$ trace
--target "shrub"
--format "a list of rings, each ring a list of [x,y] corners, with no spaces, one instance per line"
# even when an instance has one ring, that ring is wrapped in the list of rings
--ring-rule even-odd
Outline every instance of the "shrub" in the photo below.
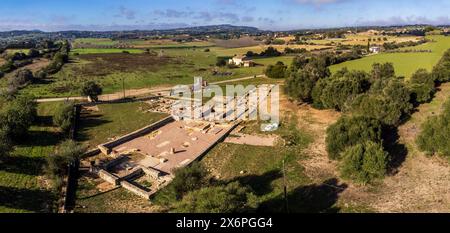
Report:
[[[11,139],[17,140],[23,138],[28,132],[29,127],[32,125],[37,114],[36,109],[37,105],[33,98],[26,96],[20,96],[9,101],[4,105],[2,107],[0,111],[0,129],[4,130],[6,136]]]
[[[102,89],[96,82],[92,81],[85,82],[82,88],[81,93],[83,96],[87,96],[91,98],[94,101],[98,101],[98,96],[101,95],[103,90]]]
[[[68,133],[72,127],[74,119],[74,104],[72,103],[65,103],[58,106],[53,117],[53,121],[55,125],[59,127],[63,132]]]
[[[12,71],[18,67],[16,67],[14,66],[14,62],[10,60],[9,59],[6,63],[1,66],[0,67],[0,71],[6,73],[8,73]]]
[[[216,64],[216,66],[222,67],[227,65],[228,63],[228,59],[229,61],[230,57],[217,57]]]
[[[15,75],[10,77],[8,80],[8,85],[16,89],[20,89],[26,86],[33,81],[34,78],[32,73],[31,71],[27,69],[22,69],[24,70],[19,70]]]
[[[13,148],[9,138],[8,138],[6,133],[4,130],[0,129],[0,162],[2,158],[9,156],[9,155]]]
[[[394,67],[392,63],[386,63],[382,64],[378,63],[374,63],[372,67],[372,79],[374,80],[378,80],[386,78],[394,78],[395,76],[395,71]]]
[[[341,173],[344,178],[353,180],[360,183],[369,183],[377,179],[382,179],[386,173],[388,161],[388,154],[383,150],[383,146],[379,143],[367,141],[348,148],[342,153],[342,160],[340,164],[340,169]]]
[[[409,81],[410,83],[411,96],[411,100],[416,103],[424,103],[430,101],[434,94],[436,90],[435,89],[435,81],[433,77],[427,70],[423,69],[418,69],[413,75]]]
[[[177,199],[181,199],[186,192],[192,191],[201,187],[204,183],[205,179],[207,175],[207,171],[205,169],[200,163],[195,163],[188,167],[177,169],[174,173],[175,177],[171,184],[171,188],[175,195]]]
[[[239,213],[248,212],[256,208],[254,196],[248,188],[241,186],[237,181],[224,186],[208,187],[188,193],[176,206],[176,212],[185,213]]]
[[[447,156],[450,156],[450,98],[445,106],[442,114],[438,116],[433,116],[426,120],[426,121],[422,126],[422,131],[417,138],[416,142],[420,150],[424,151],[431,155],[434,154],[439,154]]]
[[[47,73],[43,70],[41,70],[37,72],[35,76],[35,78],[39,79],[43,80],[41,79],[46,79],[47,77]]]
[[[317,80],[305,70],[299,70],[299,71],[295,73],[290,75],[290,77],[286,79],[286,91],[288,95],[298,100],[305,102],[310,102],[312,99],[312,91]]]
[[[282,53],[278,51],[278,50],[273,47],[269,46],[271,47],[269,47],[265,50],[260,53],[260,56],[270,57],[274,57],[281,56],[282,54]]]
[[[338,120],[338,122],[330,126],[327,130],[326,144],[328,153],[330,159],[337,160],[341,159],[340,153],[348,147],[353,146],[358,144],[369,140],[378,143],[382,143],[382,132],[383,128],[380,121],[372,118],[361,116],[356,117],[343,117]]]
[[[377,88],[371,88],[371,93],[363,94],[355,98],[355,99],[351,105],[354,114],[366,116],[377,119],[388,125],[398,125],[401,121],[402,117],[409,115],[413,107],[410,101],[411,99],[411,91],[405,86],[403,82],[396,79],[392,79],[382,83],[386,85],[380,90]]]
[[[39,51],[35,49],[31,48],[33,49],[30,49],[28,53],[28,57],[32,58],[39,57],[40,55]]]
[[[439,62],[434,68],[433,71],[433,75],[436,80],[437,81],[442,83],[445,82],[449,82],[450,80],[450,49],[446,51],[444,55]]]
[[[73,162],[78,158],[86,151],[85,147],[78,144],[72,140],[68,140],[61,143],[56,149],[53,155],[47,156],[46,159],[45,171],[48,177],[53,180],[53,186],[55,190],[60,190],[62,186],[62,179],[67,173],[68,169],[68,165]]]
[[[368,80],[368,76],[365,72],[353,71],[345,73],[341,78],[340,73],[338,73],[330,79],[325,79],[325,85],[323,85],[323,90],[322,88],[321,93],[320,98],[313,101],[319,104],[326,108],[330,108],[338,110],[344,110],[347,103],[352,101],[357,95],[365,92],[369,89],[370,85]]]
[[[269,65],[266,69],[264,74],[270,78],[276,79],[280,79],[285,78],[286,70],[287,70],[287,66],[285,66],[283,62],[278,62],[274,65]]]

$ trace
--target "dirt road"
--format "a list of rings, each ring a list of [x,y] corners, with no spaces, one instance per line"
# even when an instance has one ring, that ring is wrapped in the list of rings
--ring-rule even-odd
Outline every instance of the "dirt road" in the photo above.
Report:
[[[169,92],[173,87],[160,87],[158,88],[150,88],[134,89],[126,90],[125,95],[127,97],[134,97],[152,94],[165,93]],[[49,98],[37,99],[37,103],[53,102],[68,101],[86,101],[87,99],[86,97],[82,97],[78,96],[79,97],[69,97],[53,98]],[[118,92],[116,93],[100,95],[98,100],[105,101],[110,101],[122,99],[124,96],[124,92]],[[237,82],[252,79],[256,76],[250,76],[236,79],[220,81],[216,82],[210,83],[212,85],[216,85],[220,84]],[[264,75],[258,75],[255,77],[264,77]]]

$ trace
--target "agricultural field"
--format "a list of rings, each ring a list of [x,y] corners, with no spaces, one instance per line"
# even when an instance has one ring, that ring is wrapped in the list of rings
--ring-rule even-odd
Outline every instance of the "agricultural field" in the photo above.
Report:
[[[52,119],[56,106],[60,103],[46,103],[38,105],[38,117],[37,121],[31,128],[28,138],[22,141],[14,150],[11,157],[0,163],[0,212],[12,212],[16,213],[27,212],[48,212],[54,210],[54,202],[56,198],[44,176],[43,167],[45,163],[45,157],[53,153],[55,146],[64,139],[57,128],[53,126]]]
[[[71,52],[72,55],[79,54],[79,55],[92,54],[107,54],[120,53],[124,53],[126,52],[132,54],[139,54],[144,52],[144,50],[138,49],[128,49],[110,48],[85,48],[81,49],[73,49]]]
[[[422,37],[408,36],[396,37],[398,36],[390,36],[376,35],[364,33],[359,33],[357,34],[345,34],[345,38],[322,39],[320,40],[315,39],[306,41],[319,45],[331,45],[329,44],[335,45],[339,44],[346,45],[360,45],[367,46],[370,38],[370,45],[376,45],[380,46],[386,43],[399,43],[411,41],[418,41],[422,39]]]
[[[442,36],[430,36],[426,38],[434,41],[428,43],[413,47],[413,49],[420,50],[431,50],[431,53],[424,52],[400,53],[384,53],[368,56],[364,58],[343,63],[336,65],[330,67],[331,71],[335,72],[345,67],[351,70],[359,70],[370,71],[373,63],[380,63],[391,62],[393,63],[398,76],[410,77],[417,69],[424,68],[431,71],[434,66],[440,59],[446,50],[450,48],[450,38]],[[400,50],[412,49],[410,48],[404,48]]]
[[[232,48],[214,47],[210,50],[215,52],[220,56],[230,56],[241,55],[245,54],[249,51],[251,51],[255,53],[260,53],[265,50],[269,47],[273,47],[279,51],[282,52],[287,48],[296,49],[307,49],[308,51],[319,50],[328,49],[332,48],[331,46],[321,45],[258,45],[254,46],[246,47]]]
[[[82,47],[99,46],[114,46],[118,44],[120,42],[118,41],[114,41],[108,38],[78,38],[80,39],[76,39],[72,44],[74,48]]]
[[[143,49],[150,48],[154,49],[184,48],[189,48],[200,47],[198,48],[214,46],[214,43],[206,41],[179,42],[167,39],[156,39],[148,40],[144,39],[126,40],[114,40],[106,38],[82,38],[80,39],[76,39],[72,44],[75,49],[88,49],[103,48],[107,48],[112,49],[118,47],[122,47],[130,49]]]
[[[232,69],[225,67],[219,68],[215,67],[218,54],[213,51],[207,52],[202,49],[191,48],[187,49],[174,48],[153,50],[162,56],[142,53],[141,49],[127,49],[131,53],[122,53],[123,49],[76,49],[71,53],[70,62],[65,65],[59,73],[48,78],[43,82],[28,86],[23,92],[32,94],[38,97],[56,97],[79,96],[79,87],[87,80],[95,80],[101,84],[105,95],[122,91],[124,81],[126,89],[154,88],[164,86],[173,86],[179,84],[192,84],[194,76],[199,76],[209,82],[221,81],[263,74],[265,66],[281,61],[288,65],[293,61],[291,56],[254,59],[258,66],[247,68],[240,68]],[[213,75],[215,70],[219,75]],[[220,75],[222,72],[227,75]]]

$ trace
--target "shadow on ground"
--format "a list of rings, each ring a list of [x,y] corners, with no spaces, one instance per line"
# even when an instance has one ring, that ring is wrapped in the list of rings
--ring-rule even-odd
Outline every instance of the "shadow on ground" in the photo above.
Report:
[[[334,213],[339,212],[340,209],[335,206],[339,198],[339,194],[345,190],[348,186],[345,184],[339,184],[337,179],[333,178],[326,181],[321,184],[314,184],[306,186],[302,186],[288,192],[287,197],[287,204],[288,208],[286,210],[286,200],[284,199],[284,195],[280,195],[275,198],[271,199],[260,204],[258,212],[268,213],[277,212],[302,213]]]
[[[257,175],[251,175],[239,177],[228,182],[235,182],[237,181],[243,185],[250,187],[253,191],[255,195],[260,196],[267,194],[273,191],[272,182],[280,178],[282,178],[282,174],[280,170],[274,170],[267,172],[259,176]]]
[[[48,212],[49,210],[48,206],[46,206],[47,201],[52,199],[53,197],[52,193],[48,191],[40,190],[35,190],[23,189],[8,187],[0,186],[0,206],[13,209],[23,210],[31,212]]]
[[[385,130],[385,135],[383,136],[384,140],[384,144],[385,150],[389,153],[390,159],[388,166],[388,174],[393,175],[397,174],[398,173],[398,169],[404,162],[408,153],[408,151],[407,147],[399,142],[400,137],[399,135],[398,128],[396,127],[390,127]]]

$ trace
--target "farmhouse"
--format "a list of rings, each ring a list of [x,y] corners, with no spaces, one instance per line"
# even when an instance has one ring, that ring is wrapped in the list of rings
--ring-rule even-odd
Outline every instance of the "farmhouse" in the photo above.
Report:
[[[245,56],[236,56],[229,60],[229,64],[235,65],[237,66],[250,67],[254,66],[254,61]]]
[[[372,53],[377,54],[381,51],[381,48],[379,47],[370,47],[369,51]]]

